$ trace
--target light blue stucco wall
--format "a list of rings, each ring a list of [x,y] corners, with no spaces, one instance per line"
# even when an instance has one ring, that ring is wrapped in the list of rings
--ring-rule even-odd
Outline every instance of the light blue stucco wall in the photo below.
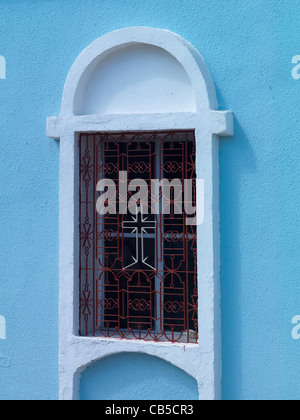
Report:
[[[126,354],[122,353],[105,358],[88,367],[82,374],[80,385],[80,400],[170,400],[174,401],[179,400],[195,400],[199,399],[198,386],[196,380],[181,370],[173,366],[169,363],[158,358],[142,354],[130,353]]]
[[[0,0],[0,54],[7,59],[7,80],[0,80],[1,191],[0,210],[0,314],[7,319],[7,340],[0,342],[0,399],[56,399],[58,395],[58,172],[59,144],[45,137],[45,117],[59,114],[61,94],[68,71],[78,54],[93,40],[115,29],[132,26],[147,26],[168,29],[177,33],[192,43],[203,56],[216,84],[220,108],[233,110],[236,119],[234,138],[220,140],[220,155],[221,262],[223,357],[223,399],[300,399],[300,343],[291,339],[291,318],[300,313],[299,196],[299,116],[300,82],[291,78],[291,58],[300,53],[299,0],[280,2],[276,0],[109,0]]]

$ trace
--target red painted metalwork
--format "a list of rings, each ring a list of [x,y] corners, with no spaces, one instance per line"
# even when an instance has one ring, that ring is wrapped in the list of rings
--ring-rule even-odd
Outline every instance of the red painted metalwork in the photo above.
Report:
[[[180,180],[183,186],[185,179],[193,180],[192,205],[196,207],[195,135],[193,131],[111,133],[82,133],[79,137],[79,154],[80,166],[79,175],[80,253],[79,269],[80,277],[80,335],[127,339],[196,343],[198,339],[197,243],[197,235],[196,226],[190,225],[186,222],[188,215],[177,208],[181,198],[175,196],[178,192],[175,179]],[[149,187],[148,198],[148,214],[131,214],[130,209],[125,215],[121,210],[122,204],[130,203],[137,191],[128,191],[129,182],[137,178],[145,180]],[[96,210],[96,203],[102,193],[96,191],[97,181],[109,178],[116,183],[116,214],[101,215]],[[174,181],[174,188],[171,189],[170,214],[166,214],[164,191],[161,187],[155,197],[150,185],[153,179]],[[121,190],[122,183],[126,187],[127,195],[123,196]],[[120,172],[127,175],[123,180],[119,178]],[[155,215],[154,206],[160,209]]]

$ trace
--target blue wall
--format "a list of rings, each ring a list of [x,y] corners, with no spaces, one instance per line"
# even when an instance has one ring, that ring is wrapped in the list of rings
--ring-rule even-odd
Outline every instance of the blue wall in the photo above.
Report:
[[[198,386],[197,382],[183,371],[160,359],[146,355],[133,353],[129,354],[119,354],[100,360],[86,369],[82,375],[80,384],[81,394],[80,396],[81,400],[174,400],[195,400],[199,399]]]
[[[53,399],[58,397],[58,167],[59,145],[45,136],[45,117],[59,114],[61,94],[68,71],[76,57],[90,42],[112,30],[137,25],[169,29],[190,41],[202,54],[216,83],[220,108],[233,110],[236,118],[235,137],[220,140],[221,260],[223,347],[223,395],[225,399],[300,399],[299,342],[291,340],[291,318],[300,312],[299,200],[299,115],[300,83],[291,78],[291,58],[300,52],[299,1],[257,0],[129,0],[2,0],[0,7],[0,53],[7,59],[7,81],[0,80],[1,185],[0,268],[0,314],[7,318],[7,341],[0,341],[0,399]]]

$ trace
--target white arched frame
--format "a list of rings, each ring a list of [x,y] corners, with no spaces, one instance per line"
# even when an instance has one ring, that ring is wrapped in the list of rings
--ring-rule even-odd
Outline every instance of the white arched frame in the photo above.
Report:
[[[69,72],[64,89],[60,116],[47,118],[47,136],[60,140],[60,182],[59,291],[59,338],[60,342],[59,359],[60,399],[77,399],[79,395],[79,381],[82,370],[96,360],[120,352],[140,352],[159,357],[179,367],[195,378],[198,382],[200,399],[221,399],[221,350],[219,258],[219,193],[218,136],[233,136],[233,114],[228,111],[219,111],[214,84],[209,72],[200,54],[187,42],[177,35],[165,30],[145,28],[130,28],[113,32],[98,39],[80,54]],[[151,131],[176,130],[195,130],[197,154],[196,161],[197,177],[205,182],[204,219],[197,231],[198,241],[199,344],[141,342],[78,336],[78,218],[77,133],[91,132]],[[96,88],[100,96],[105,84],[97,74],[97,69],[105,68],[127,52],[134,51],[133,60],[137,50],[146,50],[155,54],[168,66],[177,63],[173,70],[179,74],[182,68],[189,83],[183,82],[192,96],[183,101],[182,109],[167,107],[171,102],[167,98],[163,108],[156,112],[154,108],[148,111],[146,106],[124,112],[124,108],[112,107],[112,114],[105,106],[105,97],[97,104],[90,86],[93,80],[101,80]],[[150,82],[148,78],[144,85]]]

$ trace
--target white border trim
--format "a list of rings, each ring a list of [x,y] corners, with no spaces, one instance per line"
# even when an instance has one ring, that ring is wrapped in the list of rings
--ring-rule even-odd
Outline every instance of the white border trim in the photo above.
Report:
[[[60,400],[79,399],[79,382],[81,373],[87,366],[104,357],[121,352],[139,352],[159,357],[179,367],[195,378],[198,383],[200,399],[221,399],[221,349],[219,259],[219,205],[218,136],[233,136],[233,114],[228,111],[217,111],[218,107],[213,81],[201,56],[191,45],[177,35],[165,30],[145,28],[130,28],[110,33],[97,40],[82,52],[72,67],[67,78],[64,90],[60,117],[47,118],[47,137],[61,140],[60,151],[60,242],[59,331],[60,347],[59,356]],[[195,129],[197,146],[197,176],[205,181],[205,220],[198,230],[198,244],[199,330],[199,345],[185,344],[151,343],[82,337],[76,336],[78,315],[77,266],[78,257],[77,242],[78,235],[77,192],[77,132],[155,130],[173,130],[175,129]],[[171,54],[182,64],[190,79],[196,95],[197,109],[195,113],[74,116],[74,109],[79,86],[83,78],[87,78],[96,64],[109,54],[134,43],[143,43],[157,46],[164,49]]]

